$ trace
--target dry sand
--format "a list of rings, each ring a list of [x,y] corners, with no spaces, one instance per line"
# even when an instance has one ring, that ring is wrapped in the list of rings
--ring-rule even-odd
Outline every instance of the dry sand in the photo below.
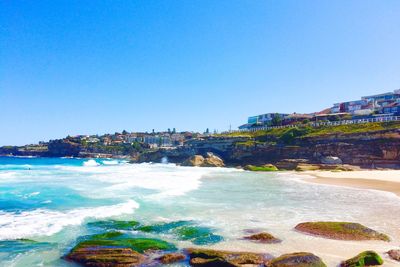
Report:
[[[345,171],[341,172],[323,171],[308,171],[301,173],[303,174],[315,177],[316,178],[305,178],[305,180],[311,182],[315,183],[324,184],[353,187],[386,191],[394,193],[400,197],[400,170],[366,170],[364,171]]]

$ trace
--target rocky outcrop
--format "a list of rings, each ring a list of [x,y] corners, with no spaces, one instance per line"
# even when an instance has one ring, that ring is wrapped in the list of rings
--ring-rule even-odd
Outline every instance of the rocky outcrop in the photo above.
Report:
[[[372,266],[376,266],[384,264],[382,259],[376,252],[372,251],[365,251],[352,258],[342,262],[339,267],[357,267]]]
[[[279,257],[272,260],[267,266],[270,267],[322,267],[326,267],[326,266],[321,259],[317,256],[311,253],[305,252],[299,252],[295,253],[285,254]]]
[[[392,250],[391,250],[387,252],[388,254],[393,260],[400,261],[400,249],[394,249]]]
[[[358,223],[344,222],[306,222],[298,224],[295,228],[298,231],[321,237],[332,239],[343,240],[375,240],[390,241],[390,238],[386,235],[369,228]]]
[[[269,243],[267,244],[276,243],[280,243],[281,241],[281,240],[266,232],[262,232],[260,233],[259,233],[244,237],[244,239],[250,240],[262,243]]]
[[[190,248],[186,250],[190,258],[190,265],[193,266],[211,267],[220,266],[222,267],[227,266],[233,267],[242,266],[260,266],[268,263],[272,256],[265,254],[260,254],[248,252],[239,252],[225,251],[205,249],[200,249]]]
[[[208,152],[205,158],[203,156],[199,155],[195,155],[190,157],[182,163],[182,166],[187,166],[206,167],[224,167],[225,165],[222,159],[212,153]]]

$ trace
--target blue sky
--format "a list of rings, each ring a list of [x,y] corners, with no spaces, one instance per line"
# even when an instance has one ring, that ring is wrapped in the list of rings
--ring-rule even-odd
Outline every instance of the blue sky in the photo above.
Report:
[[[29,143],[76,134],[97,134],[126,130],[137,131],[165,130],[169,128],[203,131],[207,128],[223,130],[245,123],[248,116],[268,112],[310,112],[322,110],[337,101],[357,99],[361,96],[400,89],[400,0],[329,1],[209,0],[138,1],[41,0],[21,1],[0,0],[0,93],[1,115],[0,145]]]

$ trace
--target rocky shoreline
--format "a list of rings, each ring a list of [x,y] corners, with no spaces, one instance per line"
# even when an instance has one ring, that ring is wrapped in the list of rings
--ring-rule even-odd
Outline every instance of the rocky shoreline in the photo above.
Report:
[[[100,221],[91,224],[106,232],[79,238],[76,244],[62,259],[75,262],[85,266],[97,267],[114,266],[120,267],[137,266],[157,266],[175,263],[181,263],[185,265],[210,267],[217,266],[249,266],[282,267],[294,266],[305,267],[323,267],[327,266],[320,257],[309,252],[296,252],[285,254],[275,257],[268,253],[257,253],[246,251],[229,251],[204,248],[211,244],[219,242],[223,239],[215,239],[211,229],[199,227],[188,221],[182,221],[149,225],[143,225],[135,221]],[[310,234],[329,239],[361,241],[366,240],[378,240],[385,243],[390,240],[388,236],[357,223],[345,222],[305,222],[297,225],[294,230],[306,234]],[[352,258],[336,263],[343,267],[372,266],[382,265],[384,261],[380,255],[373,251],[363,251]],[[174,234],[178,240],[187,240],[198,246],[179,249],[172,243],[156,238],[143,237],[140,233]],[[243,237],[250,242],[264,242],[272,244],[282,241],[268,233],[264,232]],[[400,250],[392,249],[386,253],[392,260],[399,261]],[[195,242],[202,239],[202,247]]]

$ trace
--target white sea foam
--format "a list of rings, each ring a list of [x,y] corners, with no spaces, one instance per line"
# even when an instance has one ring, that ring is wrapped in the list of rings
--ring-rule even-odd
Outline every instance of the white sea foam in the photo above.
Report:
[[[80,208],[64,212],[42,209],[38,209],[31,211],[27,211],[19,213],[9,212],[0,212],[0,240],[24,238],[36,236],[49,236],[61,231],[65,226],[80,225],[86,218],[104,218],[126,214],[132,214],[135,209],[139,208],[139,204],[132,200],[127,201],[127,202],[114,205],[91,208]]]
[[[104,160],[101,162],[105,165],[117,165],[121,163],[117,160]]]
[[[86,166],[91,166],[91,167],[100,165],[99,163],[92,159],[89,160],[84,162],[83,165]]]

